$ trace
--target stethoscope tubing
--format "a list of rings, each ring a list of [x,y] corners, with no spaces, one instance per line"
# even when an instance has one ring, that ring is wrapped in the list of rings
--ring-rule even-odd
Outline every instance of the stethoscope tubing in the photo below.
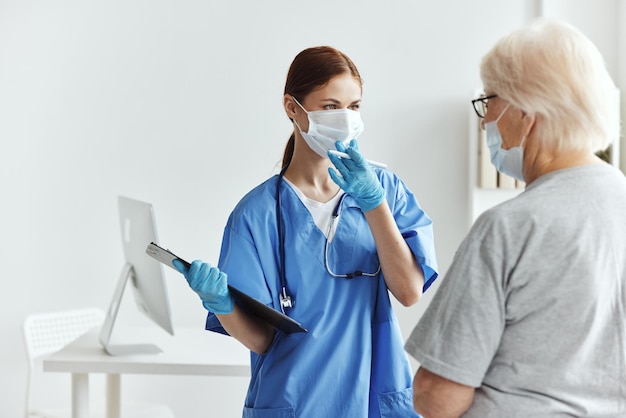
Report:
[[[279,272],[281,289],[280,298],[280,306],[283,313],[285,313],[285,308],[292,308],[296,301],[287,293],[286,263],[285,261],[284,228],[282,216],[281,197],[280,188],[283,181],[284,174],[288,166],[286,166],[280,172],[278,176],[276,188],[276,212],[277,228],[279,243]],[[358,270],[352,273],[344,274],[338,274],[333,272],[330,267],[328,261],[328,252],[329,240],[327,236],[325,243],[324,254],[324,261],[327,272],[332,276],[336,278],[343,278],[350,279],[361,276],[374,277],[380,273],[381,269],[380,262],[377,270],[372,273],[363,272]],[[332,213],[332,219],[328,232],[330,237],[330,231],[334,223],[339,217],[343,203],[346,194],[342,195]]]

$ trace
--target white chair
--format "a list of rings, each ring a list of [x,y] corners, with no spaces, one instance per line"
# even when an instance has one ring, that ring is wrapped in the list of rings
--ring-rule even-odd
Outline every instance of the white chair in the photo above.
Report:
[[[37,360],[62,348],[91,329],[102,325],[105,315],[103,310],[96,308],[82,309],[32,314],[26,317],[23,324],[23,334],[29,363],[27,381],[25,409],[25,418],[35,417],[50,418],[71,418],[71,409],[43,409],[33,406],[32,394],[36,376],[41,376],[36,366],[42,366]],[[170,408],[165,405],[159,405],[134,402],[125,402],[121,405],[122,417],[127,418],[175,418]],[[92,417],[104,417],[104,400],[96,401],[97,407],[90,410]]]

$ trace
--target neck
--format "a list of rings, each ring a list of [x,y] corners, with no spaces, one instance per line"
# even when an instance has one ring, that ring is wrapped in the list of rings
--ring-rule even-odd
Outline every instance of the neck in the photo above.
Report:
[[[587,150],[581,151],[581,150],[561,152],[543,149],[535,150],[531,147],[525,147],[524,152],[524,176],[528,185],[538,178],[553,171],[580,166],[594,164],[603,163],[603,161],[592,152]]]
[[[321,157],[316,153],[310,149],[304,140],[297,135],[294,147],[294,153],[288,168],[285,173],[286,178],[303,192],[306,197],[321,202],[326,202],[336,195],[340,188],[333,182],[328,173],[328,168],[333,166],[330,160]]]

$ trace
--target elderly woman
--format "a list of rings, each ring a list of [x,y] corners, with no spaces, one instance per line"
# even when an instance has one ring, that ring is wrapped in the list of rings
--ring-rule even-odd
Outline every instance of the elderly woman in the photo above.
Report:
[[[626,416],[626,179],[620,171],[596,157],[595,152],[605,149],[618,134],[617,91],[594,44],[570,25],[552,21],[538,21],[501,39],[482,60],[481,75],[486,95],[473,102],[487,135],[492,161],[499,171],[526,182],[526,190],[517,197],[483,213],[460,246],[437,293],[404,347],[421,364],[414,380],[414,406],[424,417],[483,417],[573,416],[608,417]]]

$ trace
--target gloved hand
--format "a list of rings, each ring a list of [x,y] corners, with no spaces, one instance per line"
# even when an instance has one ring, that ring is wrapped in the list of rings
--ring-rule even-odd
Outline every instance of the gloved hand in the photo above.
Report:
[[[184,275],[189,285],[199,296],[202,301],[203,305],[208,311],[219,314],[227,314],[232,312],[234,308],[234,301],[229,291],[227,283],[227,275],[219,270],[219,269],[199,260],[193,261],[188,270],[180,260],[175,259],[173,262],[175,268]]]
[[[379,206],[383,201],[385,197],[385,193],[375,173],[359,151],[357,141],[352,138],[347,149],[337,140],[336,147],[338,151],[347,153],[352,159],[344,159],[330,153],[328,154],[329,158],[341,175],[340,177],[333,168],[329,168],[329,172],[330,176],[335,183],[348,194],[356,199],[363,212],[366,212]]]

